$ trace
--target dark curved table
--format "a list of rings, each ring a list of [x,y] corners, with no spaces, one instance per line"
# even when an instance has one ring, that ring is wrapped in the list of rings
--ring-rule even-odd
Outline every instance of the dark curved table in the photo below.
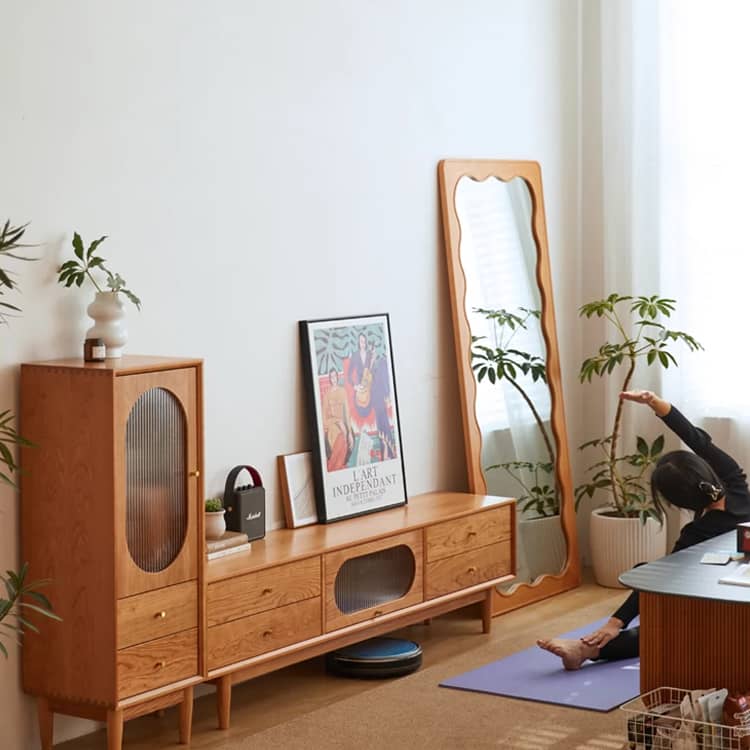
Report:
[[[731,690],[743,690],[750,687],[750,587],[722,584],[717,581],[739,567],[741,562],[731,562],[726,565],[701,564],[700,560],[706,552],[731,551],[736,550],[736,532],[731,532],[623,573],[619,578],[622,584],[640,593],[640,680],[642,693],[662,686],[688,689],[725,687]]]

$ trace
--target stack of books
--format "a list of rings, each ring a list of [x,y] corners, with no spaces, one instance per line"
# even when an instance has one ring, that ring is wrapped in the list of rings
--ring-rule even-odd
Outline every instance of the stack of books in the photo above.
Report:
[[[227,531],[220,538],[213,540],[206,540],[207,556],[208,560],[212,560],[236,553],[251,550],[251,545],[245,532]]]

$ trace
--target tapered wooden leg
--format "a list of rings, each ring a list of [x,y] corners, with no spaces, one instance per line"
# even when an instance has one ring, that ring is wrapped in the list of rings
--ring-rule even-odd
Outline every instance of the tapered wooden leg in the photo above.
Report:
[[[107,746],[108,750],[121,750],[122,746],[123,732],[123,714],[122,710],[107,710]]]
[[[37,699],[37,709],[41,746],[42,750],[52,750],[53,746],[53,733],[54,713],[50,710],[49,701],[45,698],[41,697]]]
[[[190,744],[191,738],[193,707],[194,702],[193,687],[191,686],[183,690],[183,699],[180,705],[180,724],[179,735],[181,744]]]
[[[232,684],[231,675],[226,675],[221,677],[217,681],[217,697],[218,721],[220,729],[229,729],[231,701],[231,694]]]
[[[491,588],[487,590],[485,598],[482,604],[482,619],[483,633],[488,633],[491,631],[492,615],[492,607],[493,591]]]

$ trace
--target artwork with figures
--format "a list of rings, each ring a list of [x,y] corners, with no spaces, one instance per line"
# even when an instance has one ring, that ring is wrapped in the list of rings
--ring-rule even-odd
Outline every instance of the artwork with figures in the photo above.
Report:
[[[457,337],[457,355],[463,390],[464,419],[471,491],[517,498],[517,577],[503,589],[511,593],[521,584],[537,584],[545,576],[561,576],[568,562],[569,546],[561,519],[566,495],[568,519],[572,518],[567,451],[560,461],[560,435],[564,427],[548,264],[542,273],[541,262],[547,262],[540,174],[536,185],[533,168],[527,175],[530,162],[441,162],[441,187]],[[554,341],[554,378],[549,379],[550,341]]]
[[[313,441],[313,468],[320,521],[336,520],[405,503],[406,495],[388,315],[374,315],[361,317],[300,322],[300,327]]]

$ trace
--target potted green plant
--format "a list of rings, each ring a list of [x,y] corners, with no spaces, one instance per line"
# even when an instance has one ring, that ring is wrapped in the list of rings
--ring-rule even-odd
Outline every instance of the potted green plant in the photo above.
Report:
[[[7,657],[8,653],[2,638],[12,632],[20,644],[25,630],[39,632],[37,627],[25,615],[32,611],[54,620],[61,619],[54,613],[50,601],[37,590],[51,583],[45,579],[27,582],[28,566],[25,562],[17,573],[8,569],[5,576],[0,575],[0,580],[5,588],[5,596],[0,598],[0,653]],[[14,454],[15,446],[32,444],[22,437],[14,427],[14,415],[10,409],[0,412],[0,475],[0,481],[15,488],[14,474],[19,470]],[[14,226],[7,220],[0,231],[0,259],[4,262],[6,258],[21,261],[36,260],[17,252],[31,246],[21,242],[28,224]],[[17,288],[17,284],[8,268],[0,267],[0,296]],[[0,303],[0,322],[7,322],[7,317],[21,310],[16,306],[3,300]]]
[[[554,479],[555,451],[546,423],[530,394],[528,385],[539,382],[547,384],[546,361],[542,356],[525,351],[511,344],[519,330],[527,330],[531,323],[541,318],[541,310],[518,307],[516,311],[501,309],[474,308],[493,324],[494,343],[490,345],[485,336],[472,336],[472,367],[479,383],[486,379],[491,383],[505,383],[519,395],[531,414],[543,445],[544,456],[531,461],[524,458],[491,464],[485,467],[485,471],[503,470],[522,491],[517,497],[519,514],[519,537],[525,553],[529,575],[532,580],[542,573],[560,570],[566,559],[566,546],[559,519],[560,509],[559,489]]]
[[[580,450],[596,449],[600,457],[586,469],[587,480],[575,489],[577,509],[583,499],[605,494],[608,503],[592,512],[590,530],[592,561],[597,582],[605,586],[620,587],[618,575],[639,562],[657,559],[666,553],[666,530],[660,510],[653,502],[646,478],[648,470],[658,459],[664,448],[664,438],[661,434],[650,441],[642,436],[635,437],[635,450],[623,451],[621,447],[623,408],[619,393],[630,389],[639,363],[663,369],[678,363],[672,348],[680,342],[693,352],[704,348],[693,336],[683,331],[668,329],[660,320],[671,317],[676,305],[675,300],[658,296],[633,296],[614,293],[605,298],[588,303],[580,308],[579,315],[587,319],[594,317],[604,319],[616,336],[616,341],[603,343],[594,355],[585,359],[578,374],[581,382],[591,382],[592,378],[614,376],[617,372],[621,377],[613,423],[608,435],[585,442]]]
[[[106,358],[117,358],[122,356],[122,351],[127,339],[127,331],[124,323],[125,311],[120,295],[125,295],[140,311],[141,301],[128,287],[126,281],[117,273],[112,272],[107,266],[107,262],[97,251],[101,243],[107,239],[106,235],[92,241],[86,249],[80,235],[75,231],[72,242],[75,259],[64,262],[58,269],[58,282],[67,287],[75,286],[81,287],[85,280],[89,280],[96,290],[95,299],[87,308],[87,313],[96,322],[86,333],[86,338],[100,338],[106,346]],[[100,281],[103,273],[105,281]],[[97,273],[101,278],[97,282]]]
[[[484,467],[486,471],[503,469],[521,486],[525,494],[518,498],[522,511],[532,513],[537,517],[547,517],[559,514],[559,497],[557,488],[547,476],[553,473],[555,458],[554,448],[546,426],[535,404],[524,386],[523,378],[530,378],[532,383],[539,381],[547,384],[546,363],[543,357],[515,348],[511,348],[511,343],[516,333],[521,329],[527,329],[529,320],[541,318],[541,311],[519,307],[517,313],[501,309],[474,308],[477,312],[495,324],[495,346],[487,345],[485,336],[472,336],[472,367],[476,374],[478,383],[487,378],[492,383],[505,382],[519,394],[531,413],[542,438],[547,456],[545,461],[529,461],[521,460],[494,464]]]
[[[223,504],[223,499],[217,496],[205,499],[205,535],[207,539],[219,539],[226,532],[225,511]]]

